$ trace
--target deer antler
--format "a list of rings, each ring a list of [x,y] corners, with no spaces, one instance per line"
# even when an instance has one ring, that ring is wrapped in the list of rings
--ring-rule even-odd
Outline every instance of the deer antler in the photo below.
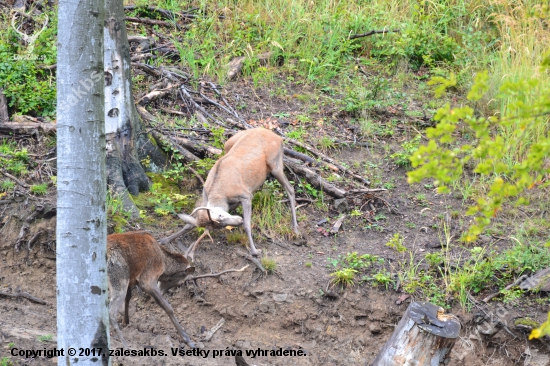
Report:
[[[17,14],[25,16],[29,16],[27,14],[18,11],[14,11],[11,21],[12,28],[19,34],[28,46],[27,52],[30,54],[33,52],[34,47],[34,43],[38,37],[46,28],[49,22],[49,18],[47,14],[45,14],[45,20],[43,25],[41,29],[36,33],[30,36],[18,30],[15,24],[15,18]]]

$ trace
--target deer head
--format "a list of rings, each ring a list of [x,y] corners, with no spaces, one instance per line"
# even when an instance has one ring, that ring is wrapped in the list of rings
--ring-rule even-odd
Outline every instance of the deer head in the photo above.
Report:
[[[46,28],[49,20],[48,16],[44,13],[45,19],[41,29],[37,32],[31,35],[28,35],[18,30],[15,24],[15,19],[17,14],[30,18],[29,14],[17,11],[14,11],[11,21],[12,28],[22,37],[27,46],[27,53],[32,55],[34,48],[34,43],[38,37]]]

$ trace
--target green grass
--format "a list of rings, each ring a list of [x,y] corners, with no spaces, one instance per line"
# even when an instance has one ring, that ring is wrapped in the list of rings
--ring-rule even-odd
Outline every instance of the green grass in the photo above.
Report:
[[[48,185],[46,184],[39,184],[37,185],[32,185],[30,188],[30,192],[37,195],[46,195],[47,193]]]
[[[276,261],[273,259],[266,257],[264,257],[261,259],[261,263],[265,270],[270,274],[276,272],[278,266]]]

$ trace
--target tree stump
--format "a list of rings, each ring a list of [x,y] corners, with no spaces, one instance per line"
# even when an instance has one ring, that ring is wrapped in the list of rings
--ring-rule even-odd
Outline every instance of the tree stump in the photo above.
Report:
[[[453,314],[444,314],[444,309],[428,302],[412,302],[408,308],[390,338],[384,346],[371,366],[440,366],[448,364],[451,350],[460,332],[461,327],[458,319]]]

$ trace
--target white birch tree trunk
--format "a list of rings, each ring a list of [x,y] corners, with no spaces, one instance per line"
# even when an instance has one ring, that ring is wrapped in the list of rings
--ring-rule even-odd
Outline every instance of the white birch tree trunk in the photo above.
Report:
[[[106,352],[109,347],[108,297],[106,254],[106,212],[105,207],[106,191],[103,50],[104,0],[59,0],[57,75],[57,146],[58,168],[56,253],[57,289],[57,328],[58,348],[65,349],[65,355],[58,358],[58,365],[109,365],[109,358],[90,354],[81,356],[78,348],[101,349]],[[76,349],[76,354],[69,354],[69,348]]]
[[[107,153],[107,163],[108,183],[111,189],[121,197],[126,210],[132,211],[136,216],[138,212],[128,194],[136,195],[141,191],[149,190],[149,181],[139,160],[148,157],[153,170],[161,170],[167,163],[166,157],[158,148],[149,135],[143,132],[140,118],[134,104],[131,83],[131,66],[130,49],[124,20],[125,18],[123,2],[119,0],[105,0],[105,27],[104,36],[105,50],[104,54],[105,74],[105,110]]]

